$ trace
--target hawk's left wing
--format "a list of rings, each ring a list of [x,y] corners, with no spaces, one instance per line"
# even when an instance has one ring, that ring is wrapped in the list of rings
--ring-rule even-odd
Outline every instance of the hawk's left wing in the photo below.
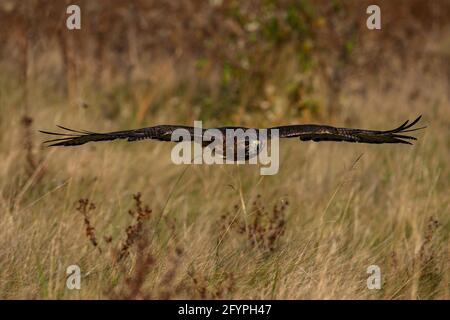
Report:
[[[308,124],[302,125],[294,125],[274,127],[269,129],[279,129],[279,138],[285,138],[298,137],[303,141],[307,141],[311,140],[316,142],[323,141],[341,141],[361,143],[379,144],[386,143],[393,143],[412,144],[410,140],[417,140],[415,137],[403,134],[426,128],[425,127],[411,128],[418,123],[422,116],[420,116],[412,122],[407,121],[397,128],[391,130],[381,131],[361,129],[341,128],[323,125]]]

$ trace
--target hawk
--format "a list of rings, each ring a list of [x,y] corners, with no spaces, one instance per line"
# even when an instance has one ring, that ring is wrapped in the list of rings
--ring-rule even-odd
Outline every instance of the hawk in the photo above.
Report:
[[[223,127],[208,129],[178,125],[160,125],[136,129],[103,133],[71,129],[57,125],[63,132],[39,131],[42,133],[59,137],[43,142],[50,146],[78,146],[89,142],[108,141],[119,139],[125,139],[129,141],[137,141],[147,139],[153,139],[161,141],[171,141],[176,142],[185,141],[184,137],[201,143],[204,148],[210,146],[212,141],[219,139],[215,144],[220,146],[218,153],[225,158],[231,158],[235,160],[249,159],[259,154],[263,148],[267,139],[272,139],[276,136],[280,138],[298,138],[302,141],[312,141],[316,142],[327,141],[341,141],[357,143],[380,144],[411,144],[416,138],[407,134],[426,127],[413,127],[420,121],[421,115],[412,122],[408,120],[398,127],[394,129],[384,131],[363,129],[335,127],[327,125],[309,124],[279,126],[263,129],[240,127]],[[254,131],[255,135],[239,135],[232,137],[233,141],[229,144],[227,131],[240,131],[245,133],[250,130]],[[207,135],[209,130],[214,130],[217,134]],[[263,140],[261,130],[268,132]],[[178,132],[183,132],[184,134],[173,135]],[[230,146],[234,148],[230,153]]]

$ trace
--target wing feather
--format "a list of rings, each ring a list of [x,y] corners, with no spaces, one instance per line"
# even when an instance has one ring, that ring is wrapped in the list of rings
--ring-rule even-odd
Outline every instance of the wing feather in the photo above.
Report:
[[[278,129],[280,138],[286,138],[297,137],[304,141],[340,141],[360,143],[369,143],[373,144],[392,143],[410,144],[417,138],[404,134],[426,128],[424,127],[412,128],[420,121],[421,115],[412,122],[407,121],[395,129],[383,131],[361,129],[345,128],[340,128],[331,126],[311,124],[282,126],[270,128],[268,129]],[[65,132],[61,132],[39,131],[45,134],[54,136],[58,138],[45,141],[49,146],[75,146],[97,141],[110,141],[118,139],[125,139],[128,141],[137,141],[147,139],[154,139],[162,141],[172,141],[172,133],[177,129],[185,129],[190,134],[190,138],[193,139],[195,135],[194,127],[174,125],[163,125],[130,130],[100,133],[83,130],[76,130],[57,125]],[[237,127],[223,127],[221,131],[230,128],[239,128]],[[203,129],[202,136],[205,131],[207,129]]]
[[[412,128],[420,121],[421,117],[420,116],[410,123],[407,121],[395,129],[383,131],[361,129],[345,128],[341,128],[323,125],[308,124],[304,125],[296,125],[275,127],[270,129],[279,129],[279,137],[286,138],[297,137],[304,141],[313,141],[317,142],[324,141],[342,141],[360,143],[369,143],[374,144],[391,143],[412,144],[410,140],[417,140],[415,137],[403,134],[427,128],[426,127]]]
[[[42,133],[55,136],[64,136],[64,138],[58,138],[45,141],[49,146],[75,146],[84,144],[89,142],[102,141],[110,141],[118,139],[125,139],[128,141],[137,141],[147,139],[154,139],[162,141],[171,141],[172,133],[177,129],[184,129],[188,131],[192,139],[194,135],[194,127],[170,125],[165,125],[129,130],[104,133],[99,133],[82,130],[83,131],[71,129],[58,125],[59,128],[68,132],[53,132],[41,130],[39,131]]]

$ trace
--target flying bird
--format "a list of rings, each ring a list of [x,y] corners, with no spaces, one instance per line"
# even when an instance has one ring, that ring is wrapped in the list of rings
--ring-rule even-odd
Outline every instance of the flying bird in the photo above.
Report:
[[[161,141],[171,141],[175,142],[186,141],[178,135],[174,140],[173,133],[183,131],[192,141],[201,141],[203,147],[208,147],[214,139],[219,139],[215,145],[221,146],[217,152],[225,158],[236,160],[249,159],[259,154],[264,147],[266,140],[274,137],[273,132],[277,132],[278,138],[298,138],[302,141],[341,141],[357,143],[380,144],[390,143],[395,144],[411,144],[416,138],[407,134],[426,127],[413,127],[420,121],[421,115],[412,122],[407,121],[397,128],[385,131],[336,127],[325,125],[309,124],[279,126],[263,129],[240,127],[221,127],[212,129],[221,134],[206,138],[209,129],[197,128],[189,126],[175,125],[160,125],[130,130],[100,133],[83,130],[76,130],[57,125],[64,132],[52,132],[39,130],[43,133],[59,137],[43,142],[50,146],[78,146],[89,142],[108,141],[119,139],[125,139],[129,141],[137,141],[147,139],[153,139]],[[235,131],[239,130],[243,131],[254,130],[256,135],[233,138],[233,143],[227,143],[227,130]],[[260,134],[261,130],[266,130],[267,134],[265,138]],[[230,153],[230,146],[234,148]]]

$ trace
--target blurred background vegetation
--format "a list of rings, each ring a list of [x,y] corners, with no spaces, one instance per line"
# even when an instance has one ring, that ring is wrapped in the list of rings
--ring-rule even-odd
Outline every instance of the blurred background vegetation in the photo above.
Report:
[[[251,125],[268,125],[288,119],[293,121],[328,118],[345,108],[340,92],[349,79],[360,78],[364,81],[375,79],[383,71],[383,79],[389,87],[389,78],[384,71],[389,70],[394,77],[396,71],[415,67],[417,60],[424,60],[423,68],[434,68],[440,72],[449,72],[450,41],[428,51],[421,45],[431,35],[438,36],[449,29],[450,1],[439,0],[433,1],[408,0],[388,1],[296,0],[256,0],[244,1],[222,0],[154,1],[134,0],[88,1],[2,0],[0,4],[0,46],[1,96],[9,95],[8,105],[12,100],[15,106],[1,105],[2,111],[12,109],[33,116],[33,105],[40,101],[63,108],[83,108],[116,122],[120,119],[124,125],[153,124],[155,115],[163,111],[174,110],[167,121],[191,124],[193,119],[209,120],[211,124],[233,123]],[[366,7],[376,3],[382,7],[382,29],[374,31],[366,29]],[[69,4],[77,4],[82,8],[81,30],[66,30],[66,9]],[[364,85],[354,89],[364,95]],[[15,101],[10,99],[11,92],[16,96]]]
[[[386,0],[263,0],[103,1],[0,0],[0,298],[191,298],[450,299],[449,239],[450,235],[450,133],[450,0]],[[204,126],[239,125],[260,127],[296,123],[319,122],[339,126],[388,129],[421,113],[427,129],[419,132],[414,146],[319,143],[301,143],[296,139],[286,139],[280,149],[280,173],[262,178],[257,166],[174,166],[170,159],[170,145],[159,142],[91,144],[77,148],[43,148],[41,143],[45,138],[37,129],[52,130],[56,124],[95,131],[111,131],[166,123],[192,125],[194,120],[204,120]],[[83,290],[65,290],[66,266],[76,263],[83,269]],[[376,264],[382,268],[383,290],[366,290],[367,266]],[[72,3],[81,6],[81,30],[66,30],[66,7]],[[380,5],[382,30],[367,30],[367,8],[371,4]],[[118,262],[108,256],[117,249],[130,254]],[[137,233],[144,234],[142,247]]]

